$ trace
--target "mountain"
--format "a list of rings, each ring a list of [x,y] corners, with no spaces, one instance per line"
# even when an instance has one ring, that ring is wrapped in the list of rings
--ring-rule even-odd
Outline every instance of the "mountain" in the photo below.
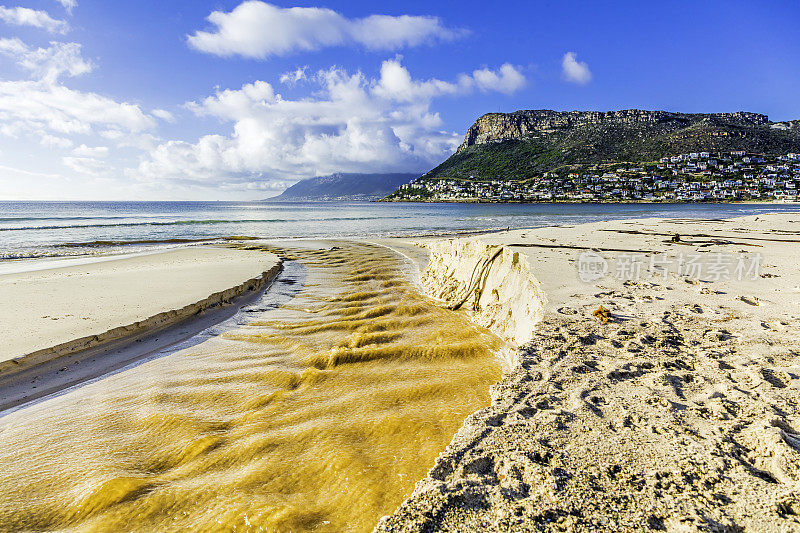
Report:
[[[418,177],[419,173],[380,173],[368,174],[346,173],[337,173],[331,175],[306,179],[302,180],[288,188],[278,196],[268,200],[273,201],[290,201],[373,200],[382,198],[402,185]]]
[[[523,180],[541,176],[545,172],[589,164],[617,162],[646,162],[677,154],[704,151],[744,150],[751,153],[775,154],[800,151],[800,121],[772,123],[767,116],[748,112],[705,114],[689,114],[660,111],[634,110],[606,112],[584,111],[561,112],[548,110],[527,110],[510,113],[491,113],[482,116],[468,129],[464,141],[454,154],[440,165],[422,176],[422,180],[450,178],[484,180],[494,179]]]

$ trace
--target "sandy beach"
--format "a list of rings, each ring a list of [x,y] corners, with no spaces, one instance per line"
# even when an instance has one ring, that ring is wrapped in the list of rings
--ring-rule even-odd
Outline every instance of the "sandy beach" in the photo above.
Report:
[[[7,303],[0,312],[0,362],[83,337],[101,334],[116,327],[145,320],[159,313],[199,302],[216,292],[224,291],[263,274],[276,264],[277,259],[270,254],[219,247],[204,246],[187,248],[68,267],[0,275],[0,300]]]
[[[101,416],[79,421],[83,431],[105,435],[114,446],[150,430],[162,435],[161,419],[175,420],[182,435],[173,446],[152,441],[165,464],[206,476],[205,460],[232,465],[225,487],[240,495],[239,464],[258,469],[268,457],[248,452],[249,429],[219,420],[254,421],[284,437],[276,412],[302,419],[310,440],[332,430],[336,444],[329,449],[354,476],[362,464],[387,463],[368,471],[382,479],[381,468],[396,469],[394,447],[413,461],[404,465],[419,480],[413,489],[382,488],[401,505],[378,523],[375,531],[786,531],[800,529],[800,370],[796,340],[800,331],[800,274],[796,257],[800,236],[800,216],[773,214],[722,220],[658,219],[622,220],[491,233],[459,238],[405,238],[374,241],[402,255],[366,243],[330,242],[280,253],[318,272],[291,293],[276,319],[264,320],[95,383],[51,406],[69,416],[71,402],[87,397],[101,398],[110,420],[131,408],[146,413],[121,436],[107,428]],[[194,304],[278,268],[278,258],[256,242],[237,249],[205,246],[68,267],[0,276],[3,296],[31,302],[3,318],[4,335],[20,354]],[[104,484],[119,481],[148,461],[149,452],[134,464],[92,482],[92,495],[78,495],[68,503],[93,520],[105,520],[142,498],[153,504],[149,525],[162,523],[158,500],[173,489],[171,468],[146,474],[153,489],[118,503],[116,488]],[[302,504],[269,499],[284,494],[276,476],[274,493],[264,499],[284,511],[261,516],[262,523],[309,529],[323,519],[357,520],[320,497]],[[474,323],[508,342],[498,353],[504,376],[495,383],[500,370],[462,366],[458,378],[443,369],[464,364],[460,354],[476,350],[488,332],[449,343],[440,336],[464,328],[465,317],[440,308],[464,310]],[[474,381],[491,387],[491,405],[462,419],[477,406],[460,413],[445,439],[428,424],[432,408],[453,415],[448,403],[487,405],[474,390],[456,385],[478,370]],[[389,435],[378,429],[397,424],[393,408],[413,411],[416,438],[430,430],[432,436],[414,445],[396,426]],[[453,357],[432,368],[428,356],[407,359],[401,372],[391,355],[399,350],[414,353],[436,348]],[[312,449],[294,450],[293,439],[276,448],[270,435],[264,445],[277,465]],[[375,430],[348,411],[382,397]],[[246,523],[249,504],[232,497],[231,523]],[[25,439],[27,419],[17,412],[7,438]],[[326,291],[334,275],[352,285],[333,299]],[[95,378],[103,358],[84,359],[78,371]],[[361,448],[363,439],[392,439],[377,447],[385,457]],[[358,435],[356,447],[343,446],[337,427]],[[410,280],[437,304],[432,306],[409,287],[396,291]],[[352,383],[369,383],[355,402],[339,400],[357,394]],[[68,384],[54,366],[53,391]],[[330,425],[323,404],[344,418]],[[358,513],[359,531],[376,523]],[[332,471],[330,486],[351,481]],[[87,450],[100,470],[108,466],[102,454],[95,457]],[[208,414],[207,423],[194,419],[197,408]],[[89,473],[57,478],[69,484]],[[292,491],[314,489],[291,480]],[[144,381],[144,394],[126,392]],[[423,329],[439,341],[417,339]],[[42,404],[30,412],[48,417]],[[314,471],[314,453],[303,463]],[[36,425],[44,440],[55,436]],[[428,374],[408,381],[409,372]],[[372,513],[382,504],[369,499]]]
[[[800,529],[800,370],[796,340],[800,331],[800,273],[797,262],[800,217],[776,214],[721,220],[629,220],[496,233],[460,241],[462,254],[468,241],[483,241],[487,258],[498,244],[523,258],[546,295],[543,316],[517,354],[517,359],[493,390],[493,405],[471,416],[412,495],[393,515],[383,519],[376,531],[642,531],[787,531]],[[478,320],[491,326],[501,315],[473,299],[468,302]],[[426,288],[439,298],[458,293],[465,281],[448,291],[433,276]],[[488,279],[482,290],[502,293],[503,280]],[[404,241],[397,244],[436,250],[429,240]],[[502,311],[518,314],[526,310],[506,306]],[[596,253],[581,256],[587,248]]]
[[[0,408],[5,409],[63,390],[78,383],[94,379],[192,335],[228,317],[233,304],[244,303],[272,280],[281,268],[277,256],[261,251],[248,251],[219,246],[196,246],[162,252],[105,258],[81,264],[69,259],[69,266],[58,267],[58,261],[33,262],[31,270],[0,275],[0,300],[10,303],[0,313]]]

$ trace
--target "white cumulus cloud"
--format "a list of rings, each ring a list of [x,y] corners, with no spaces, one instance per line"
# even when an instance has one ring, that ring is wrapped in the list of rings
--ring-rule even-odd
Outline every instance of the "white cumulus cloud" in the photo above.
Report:
[[[577,60],[577,54],[574,52],[566,52],[562,59],[562,73],[563,77],[566,81],[582,85],[588,83],[592,78],[592,74],[587,63],[583,62]]]
[[[79,91],[68,88],[61,83],[62,76],[72,77],[88,73],[93,69],[93,65],[81,56],[81,46],[76,43],[66,43],[52,42],[48,48],[33,48],[16,38],[0,38],[0,54],[11,58],[30,75],[31,79],[23,80],[0,80],[0,134],[16,138],[27,137],[34,139],[44,146],[55,148],[69,148],[75,143],[68,136],[90,134],[110,130],[118,131],[121,136],[140,136],[157,124],[153,115],[145,113],[138,105],[114,100],[96,93]]]
[[[472,74],[460,74],[455,82],[449,82],[436,79],[424,80],[413,80],[408,71],[401,63],[399,58],[384,61],[381,67],[381,76],[373,90],[378,95],[400,101],[411,101],[419,99],[428,99],[441,96],[450,95],[467,94],[477,89],[482,92],[494,91],[509,94],[513,93],[522,88],[526,83],[526,78],[516,67],[508,63],[504,64],[497,70],[486,68],[478,70],[474,70]]]
[[[108,156],[109,152],[108,147],[104,146],[89,147],[85,143],[72,150],[73,155],[81,157],[100,158],[104,158]]]
[[[175,119],[174,115],[168,111],[163,109],[155,109],[150,113],[156,117],[167,122],[174,123]]]
[[[513,65],[507,63],[502,65],[498,71],[494,71],[486,68],[474,71],[472,76],[475,84],[481,91],[496,91],[508,94],[512,94],[525,86],[526,82],[525,76]]]
[[[438,41],[452,40],[465,32],[444,27],[438,18],[423,16],[396,16],[374,15],[357,19],[348,18],[330,9],[315,7],[301,7],[283,8],[257,0],[247,0],[229,12],[215,11],[210,14],[207,20],[215,26],[214,30],[196,32],[188,37],[188,43],[197,50],[221,56],[241,55],[245,57],[262,59],[271,56],[288,54],[297,51],[311,51],[333,46],[356,45],[378,50],[393,50]]]
[[[402,171],[426,169],[452,152],[462,139],[460,134],[443,130],[441,117],[431,109],[432,100],[439,97],[464,95],[479,90],[508,90],[521,84],[508,68],[495,71],[485,69],[475,72],[494,73],[491,81],[479,81],[475,75],[463,74],[454,81],[414,79],[398,59],[383,61],[378,78],[370,78],[359,72],[351,73],[339,68],[323,70],[307,77],[312,95],[294,100],[283,98],[268,81],[258,81],[244,85],[239,89],[221,90],[201,101],[188,103],[187,108],[199,116],[210,116],[232,124],[232,131],[228,135],[216,134],[203,136],[195,143],[175,140],[159,144],[129,175],[144,180],[170,179],[218,185],[222,183],[261,184],[335,172]]]
[[[23,131],[49,131],[60,134],[90,133],[95,126],[116,127],[129,132],[137,132],[154,127],[155,121],[136,105],[117,101],[95,93],[76,91],[60,85],[48,85],[33,81],[2,81],[0,85],[0,124],[17,127]]]
[[[472,84],[472,78],[462,74],[457,82],[449,82],[436,79],[424,80],[414,80],[406,68],[401,64],[399,58],[382,62],[380,77],[374,85],[372,91],[375,95],[386,99],[401,102],[426,101],[438,96],[452,95],[469,91]]]
[[[23,7],[15,7],[9,8],[4,6],[0,6],[0,19],[8,24],[22,26],[30,26],[42,29],[51,33],[65,33],[69,30],[69,26],[65,21],[54,19],[45,11],[32,9]]]

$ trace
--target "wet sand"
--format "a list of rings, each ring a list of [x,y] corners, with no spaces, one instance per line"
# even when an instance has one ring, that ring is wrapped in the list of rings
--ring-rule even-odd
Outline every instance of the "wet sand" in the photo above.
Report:
[[[515,367],[492,389],[493,405],[470,416],[410,498],[394,514],[383,519],[376,531],[789,531],[800,530],[800,373],[797,339],[800,335],[800,217],[776,214],[715,221],[643,219],[505,232],[476,237],[488,244],[502,244],[525,257],[549,300],[544,317],[518,352]],[[580,253],[593,247],[607,263],[607,272],[596,279],[579,279]],[[692,260],[706,265],[701,273],[676,270],[681,257],[685,268]],[[642,276],[632,276],[629,257],[642,257]],[[736,266],[751,267],[760,255],[759,268],[737,280]],[[607,311],[607,322],[593,313],[602,305]],[[728,280],[721,264],[728,258]]]
[[[59,261],[25,263],[30,270],[0,276],[0,295],[19,305],[3,308],[0,324],[4,359],[0,359],[0,411],[11,409],[105,376],[160,352],[234,316],[241,307],[256,302],[282,268],[278,257],[263,251],[245,251],[219,247],[194,247],[185,249],[121,257],[93,258],[87,263],[58,267]]]

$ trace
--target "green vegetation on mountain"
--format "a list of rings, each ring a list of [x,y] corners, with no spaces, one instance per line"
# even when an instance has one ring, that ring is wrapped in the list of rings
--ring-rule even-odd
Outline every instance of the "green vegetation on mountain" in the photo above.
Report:
[[[800,151],[800,121],[773,123],[766,116],[752,113],[687,114],[658,111],[629,110],[612,112],[561,112],[541,110],[486,114],[478,119],[468,131],[464,141],[455,154],[438,166],[422,176],[422,180],[454,179],[477,180],[525,180],[540,177],[547,172],[568,170],[586,165],[620,162],[642,163],[657,160],[662,157],[691,152],[740,150],[768,155]]]

